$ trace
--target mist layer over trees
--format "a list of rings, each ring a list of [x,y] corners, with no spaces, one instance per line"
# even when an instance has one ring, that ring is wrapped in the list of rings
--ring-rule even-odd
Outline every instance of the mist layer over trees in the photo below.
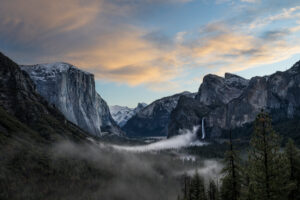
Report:
[[[195,161],[182,160],[174,151],[134,153],[122,150],[117,150],[110,145],[102,144],[94,142],[84,144],[67,141],[48,146],[34,146],[17,142],[8,143],[1,149],[0,172],[0,195],[1,199],[40,199],[48,198],[46,199],[97,199],[106,200],[120,199],[137,200],[176,199],[180,186],[180,178],[184,172],[191,172],[192,175],[197,167],[202,175],[207,177],[207,181],[211,175],[212,176],[219,172],[222,166],[218,161],[211,160],[203,161]]]
[[[250,142],[250,146],[248,150],[248,159],[244,160],[241,159],[238,152],[234,149],[234,145],[230,133],[229,140],[229,150],[225,153],[224,166],[221,177],[210,180],[208,184],[205,184],[202,177],[197,173],[193,176],[187,176],[183,177],[182,191],[178,198],[184,200],[295,200],[300,199],[300,157],[299,150],[291,139],[285,144],[285,148],[281,150],[281,137],[272,129],[271,120],[267,113],[262,111],[257,117],[255,122],[254,131]]]

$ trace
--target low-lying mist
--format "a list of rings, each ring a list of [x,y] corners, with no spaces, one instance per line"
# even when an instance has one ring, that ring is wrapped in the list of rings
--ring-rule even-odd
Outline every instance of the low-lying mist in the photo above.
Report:
[[[53,144],[46,145],[39,143],[28,143],[21,140],[11,140],[1,147],[0,156],[0,197],[6,197],[3,199],[57,199],[72,200],[77,199],[84,200],[88,199],[115,200],[174,200],[181,193],[182,175],[187,174],[192,175],[197,170],[206,180],[215,178],[218,174],[222,165],[216,160],[206,160],[202,159],[196,155],[190,155],[182,149],[183,151],[173,148],[179,148],[187,146],[194,145],[196,128],[194,131],[188,132],[183,135],[144,146],[132,147],[134,150],[125,149],[121,146],[117,147],[110,144],[99,141],[91,140],[84,142],[79,142],[63,141]]]
[[[118,150],[123,150],[133,152],[139,152],[158,151],[170,149],[177,149],[190,146],[202,146],[208,144],[197,139],[197,134],[196,134],[199,128],[199,126],[195,126],[192,131],[185,129],[186,130],[181,130],[181,134],[177,136],[168,139],[164,139],[150,144],[135,146],[129,146],[113,145],[114,148]]]
[[[213,160],[183,161],[175,154],[162,151],[154,153],[143,151],[139,151],[139,153],[135,153],[130,150],[122,151],[118,148],[96,143],[90,144],[80,145],[69,142],[64,142],[55,145],[52,149],[52,153],[55,158],[66,158],[84,160],[109,176],[108,180],[98,180],[101,186],[92,194],[92,198],[107,200],[119,199],[138,200],[162,200],[175,199],[181,190],[180,179],[183,174],[193,174],[196,170],[207,179],[214,179],[220,171],[221,165],[218,161]],[[170,140],[172,144],[179,146],[182,144],[177,140],[182,139],[186,142],[191,142],[190,138],[186,135],[183,137],[176,137],[175,140]],[[168,145],[167,141],[162,141],[157,143],[151,147],[146,149],[156,149],[155,146],[162,150],[162,145],[165,144],[170,147],[174,145]],[[136,148],[142,149],[142,147],[131,147]]]
[[[172,167],[168,165],[171,162],[170,157],[166,155],[140,154],[139,155],[126,152],[117,151],[108,146],[90,145],[79,145],[69,142],[65,142],[56,145],[53,148],[53,155],[57,158],[67,158],[84,160],[108,177],[102,180],[98,179],[97,184],[99,188],[94,191],[94,194],[89,194],[92,198],[99,199],[106,199],[108,200],[119,199],[138,200],[143,199],[147,200],[162,199],[174,199],[179,191],[179,184],[174,175],[175,171],[183,169],[183,165],[179,162],[174,162]]]

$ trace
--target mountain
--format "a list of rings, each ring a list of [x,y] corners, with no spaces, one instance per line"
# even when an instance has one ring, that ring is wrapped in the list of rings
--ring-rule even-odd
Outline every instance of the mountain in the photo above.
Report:
[[[196,99],[202,104],[208,106],[215,106],[228,103],[229,102],[233,99],[236,98],[241,95],[242,91],[248,86],[249,82],[249,80],[243,78],[229,73],[226,73],[224,78],[219,76],[210,74],[204,77],[203,81],[196,96]]]
[[[31,139],[35,138],[39,138],[39,140],[53,141],[59,138],[78,140],[86,138],[87,134],[81,129],[67,120],[61,112],[51,105],[41,96],[37,93],[35,85],[26,72],[22,71],[18,65],[0,52],[0,106],[2,118],[0,118],[0,132],[13,137],[10,133],[16,133],[16,129],[19,135],[22,132],[29,132],[35,135],[34,137],[30,137]],[[23,129],[18,129],[21,127],[28,127]],[[22,137],[27,135],[25,134],[21,134]],[[11,123],[12,121],[16,121],[16,123]]]
[[[253,122],[257,114],[263,109],[270,113],[276,126],[280,126],[284,123],[299,119],[300,113],[300,62],[298,62],[290,69],[283,72],[277,72],[269,76],[258,77],[254,77],[249,80],[243,78],[232,74],[225,74],[224,78],[214,75],[209,75],[205,76],[197,94],[195,98],[191,98],[181,97],[175,109],[171,114],[171,119],[168,126],[169,128],[168,137],[179,134],[179,129],[186,128],[190,128],[195,125],[202,125],[202,118],[205,123],[204,127],[208,136],[214,138],[223,136],[230,129],[235,130],[242,130],[243,127],[249,127]],[[242,131],[236,134],[243,134]]]
[[[62,63],[58,62],[58,63],[32,65],[24,66],[20,66],[22,70],[28,73],[35,84],[38,93],[46,99],[49,103],[54,105],[57,109],[61,111],[67,119],[80,127],[87,132],[95,136],[100,136],[107,132],[121,135],[122,132],[111,116],[107,104],[96,91],[95,84],[94,75],[79,69],[72,65],[67,63]]]
[[[129,119],[125,125],[122,129],[125,131],[127,136],[132,137],[138,137],[161,136],[167,136],[168,130],[168,125],[170,117],[171,111],[175,108],[180,97],[183,96],[194,97],[196,94],[188,92],[184,92],[182,93],[176,94],[172,96],[165,97],[161,99],[155,101],[144,108],[130,119]]]
[[[137,113],[145,107],[148,105],[144,103],[138,103],[137,107],[135,108],[130,108],[126,106],[117,106],[119,105],[110,106],[110,112],[112,116],[112,117],[120,127],[123,127],[127,122],[130,118],[131,118]]]
[[[110,159],[103,159],[104,155],[108,154],[111,150],[104,152],[99,155],[98,147],[93,147],[89,134],[65,118],[63,114],[56,108],[45,100],[36,90],[35,85],[28,74],[20,69],[20,67],[9,58],[0,53],[0,167],[0,200],[23,199],[62,199],[98,199],[100,195],[109,189],[109,185],[115,178],[113,167],[109,167],[102,163],[108,160],[112,163]],[[99,160],[92,159],[90,155],[92,155]],[[113,158],[113,156],[108,155],[107,158]]]

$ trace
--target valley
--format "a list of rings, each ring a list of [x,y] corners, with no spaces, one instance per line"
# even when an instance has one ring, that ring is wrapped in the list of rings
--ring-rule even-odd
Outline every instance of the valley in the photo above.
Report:
[[[32,199],[39,199],[46,196],[50,199],[136,199],[176,199],[182,189],[182,182],[188,177],[201,176],[206,185],[212,181],[217,183],[222,181],[224,165],[224,158],[229,148],[228,143],[233,138],[235,149],[239,151],[239,156],[246,161],[248,156],[249,142],[256,114],[264,107],[272,115],[276,113],[273,126],[283,138],[284,144],[289,137],[299,142],[298,127],[298,82],[300,75],[299,62],[286,72],[278,72],[271,76],[247,80],[231,74],[226,74],[224,78],[212,75],[205,76],[198,93],[185,92],[160,99],[148,105],[141,104],[135,109],[112,107],[112,114],[107,104],[96,91],[93,75],[80,70],[70,64],[60,63],[25,66],[20,66],[1,53],[0,60],[1,69],[0,124],[0,158],[0,175],[1,185],[0,196],[4,199],[19,199],[25,197]],[[257,108],[239,118],[235,117],[236,102],[244,102],[244,108]],[[265,95],[258,97],[264,99],[253,102],[252,91],[257,81],[265,84],[260,83],[261,90],[255,89]],[[117,123],[113,119],[120,119]]]

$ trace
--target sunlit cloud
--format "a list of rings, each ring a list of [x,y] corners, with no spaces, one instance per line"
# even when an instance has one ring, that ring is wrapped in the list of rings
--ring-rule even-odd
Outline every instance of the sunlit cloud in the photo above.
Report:
[[[190,70],[201,68],[216,72],[220,74],[226,71],[234,72],[261,65],[273,63],[286,59],[300,52],[296,35],[300,29],[300,6],[293,6],[279,9],[271,15],[267,16],[258,13],[256,17],[235,21],[223,19],[219,21],[208,22],[197,30],[181,30],[176,33],[165,35],[164,30],[156,27],[145,27],[136,22],[140,14],[155,5],[171,4],[182,5],[189,4],[192,0],[126,0],[122,1],[94,0],[56,0],[50,1],[30,0],[26,1],[20,0],[3,0],[0,7],[0,39],[5,38],[5,42],[17,46],[12,50],[14,55],[31,58],[31,62],[46,62],[63,61],[71,63],[83,69],[94,73],[97,79],[124,84],[134,87],[140,85],[144,85],[152,90],[159,91],[174,91],[182,88],[183,76]],[[265,28],[273,23],[282,20],[291,20],[285,27],[279,27]],[[256,3],[262,4],[262,1],[243,0],[243,6],[252,6]],[[243,14],[239,13],[237,17],[244,18]],[[187,81],[192,81],[193,77]]]
[[[158,48],[156,44],[144,38],[145,32],[134,27],[128,27],[111,34],[99,36],[92,46],[90,45],[83,49],[81,48],[71,51],[62,57],[66,58],[69,62],[75,63],[82,68],[92,72],[100,79],[108,79],[117,82],[125,82],[133,86],[141,84],[145,84],[163,82],[171,79],[175,77],[180,69],[179,68],[180,61],[177,58],[173,50],[167,50],[164,48]]]
[[[49,35],[74,30],[82,27],[96,18],[97,14],[102,11],[101,4],[101,0],[90,0],[86,3],[82,0],[55,0],[51,1],[29,0],[24,1],[22,0],[5,0],[1,1],[0,12],[0,30],[2,34],[11,35],[13,40],[15,39],[27,42],[41,37],[45,37]]]
[[[260,19],[260,18],[251,23],[250,26],[251,29],[260,27],[265,26],[275,21],[281,20],[292,19],[292,18],[296,19],[300,17],[300,6],[295,6],[297,7],[287,8],[289,9],[284,8],[279,14],[273,15]]]
[[[300,53],[299,40],[290,42],[284,38],[292,33],[289,29],[285,30],[272,31],[268,31],[261,37],[242,32],[235,31],[223,24],[220,28],[208,25],[204,30],[210,34],[204,37],[199,37],[199,39],[190,43],[190,45],[183,46],[182,48],[186,55],[190,55],[192,60],[194,60],[196,67],[199,66],[217,69],[218,74],[222,75],[226,72],[235,72],[261,65],[275,63],[286,59],[296,54]]]
[[[260,1],[261,0],[241,0],[241,2],[254,3],[256,3]]]
[[[32,0],[27,1],[17,0],[6,0],[1,4],[0,11],[0,33],[13,41],[17,41],[27,47],[33,46],[32,50],[37,49],[38,58],[35,62],[53,62],[58,60],[68,62],[95,74],[96,78],[115,82],[126,83],[132,86],[142,84],[146,84],[150,88],[157,90],[174,88],[174,84],[169,81],[178,75],[180,62],[177,58],[175,51],[167,46],[160,43],[155,43],[155,39],[149,39],[150,32],[144,29],[123,22],[123,17],[128,17],[138,10],[143,4],[174,3],[187,3],[191,0],[170,0],[166,1],[156,0],[139,1],[131,0],[127,0],[122,2],[101,0],[91,0],[87,1],[79,0],[46,1]],[[111,22],[110,15],[117,16],[121,16],[122,19],[117,19]],[[158,83],[163,83],[164,87],[159,87]],[[110,26],[113,22],[114,26]]]

